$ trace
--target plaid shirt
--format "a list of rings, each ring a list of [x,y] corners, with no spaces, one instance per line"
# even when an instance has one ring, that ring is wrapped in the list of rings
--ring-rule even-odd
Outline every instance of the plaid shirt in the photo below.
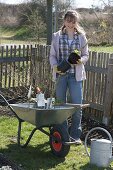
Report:
[[[80,45],[78,36],[79,35],[75,32],[73,39],[70,45],[69,46],[68,35],[67,36],[66,32],[62,32],[59,39],[59,64],[64,58],[68,59],[69,56],[71,52],[72,52],[76,49],[80,50],[78,49],[80,49]],[[75,73],[75,66],[72,66],[71,64],[71,68],[69,70],[70,73]]]

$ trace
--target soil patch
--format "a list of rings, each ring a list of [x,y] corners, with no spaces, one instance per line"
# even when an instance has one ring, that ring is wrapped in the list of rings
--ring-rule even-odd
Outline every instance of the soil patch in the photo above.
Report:
[[[0,154],[0,170],[22,170],[22,168],[17,166],[14,162],[10,160],[5,156],[1,153]]]

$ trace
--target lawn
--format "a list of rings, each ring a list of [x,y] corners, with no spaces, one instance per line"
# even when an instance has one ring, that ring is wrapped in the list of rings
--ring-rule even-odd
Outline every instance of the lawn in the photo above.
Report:
[[[19,167],[20,165],[23,170],[54,170],[52,169],[59,170],[109,170],[113,168],[113,164],[112,163],[110,168],[98,168],[89,164],[89,159],[86,154],[84,145],[79,146],[71,145],[70,151],[68,155],[64,158],[58,158],[54,156],[51,152],[49,142],[48,143],[49,140],[47,136],[41,132],[37,130],[31,140],[29,144],[26,148],[20,148],[17,144],[16,140],[17,136],[17,130],[18,122],[16,118],[12,116],[8,116],[4,115],[5,116],[0,116],[0,153],[2,153],[6,155],[10,160],[13,160]],[[29,123],[25,122],[23,125],[22,132],[22,138],[27,139],[28,136],[30,132],[34,126]]]
[[[5,45],[17,45],[21,44],[19,45],[24,44],[34,44],[38,43],[35,38],[34,39],[28,35],[30,35],[30,34],[27,29],[23,27],[21,29],[20,27],[18,28],[13,27],[15,28],[8,28],[0,27],[0,44]],[[40,42],[39,43],[41,44],[45,44],[46,42],[45,38],[40,38]]]
[[[113,53],[113,46],[89,46],[89,50],[99,52],[109,53]]]
[[[0,44],[4,45],[5,43],[5,45],[8,44],[6,45],[13,44],[13,45],[16,44],[14,45],[21,44],[33,44],[38,43],[34,41],[36,40],[32,41],[33,39],[29,37],[29,34],[24,27],[22,28],[4,28],[0,27]],[[113,53],[113,48],[112,44],[111,46],[102,46],[98,45],[100,46],[89,46],[89,50],[93,51],[102,52],[109,53]],[[46,44],[46,38],[40,38],[40,40],[39,44],[47,45]]]

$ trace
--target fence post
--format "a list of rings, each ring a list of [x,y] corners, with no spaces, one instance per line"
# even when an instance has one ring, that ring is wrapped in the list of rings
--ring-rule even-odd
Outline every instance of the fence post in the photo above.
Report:
[[[104,109],[103,119],[102,122],[106,125],[108,125],[110,123],[111,115],[112,113],[113,115],[113,113],[110,112],[112,112],[113,98],[113,57],[111,54],[111,56],[108,63],[108,69],[107,76],[106,89],[105,94]]]
[[[31,50],[31,61],[30,74],[30,84],[34,86],[36,85],[36,62],[37,52],[37,48],[36,47],[32,47]]]

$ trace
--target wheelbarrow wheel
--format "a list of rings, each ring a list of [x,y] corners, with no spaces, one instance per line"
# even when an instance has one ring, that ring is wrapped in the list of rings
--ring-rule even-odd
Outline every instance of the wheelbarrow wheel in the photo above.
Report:
[[[61,125],[57,125],[53,127],[50,131],[50,144],[51,150],[54,155],[58,157],[65,157],[68,153],[70,149],[70,145],[66,145],[65,142],[69,141],[69,137],[68,133],[65,128]]]

